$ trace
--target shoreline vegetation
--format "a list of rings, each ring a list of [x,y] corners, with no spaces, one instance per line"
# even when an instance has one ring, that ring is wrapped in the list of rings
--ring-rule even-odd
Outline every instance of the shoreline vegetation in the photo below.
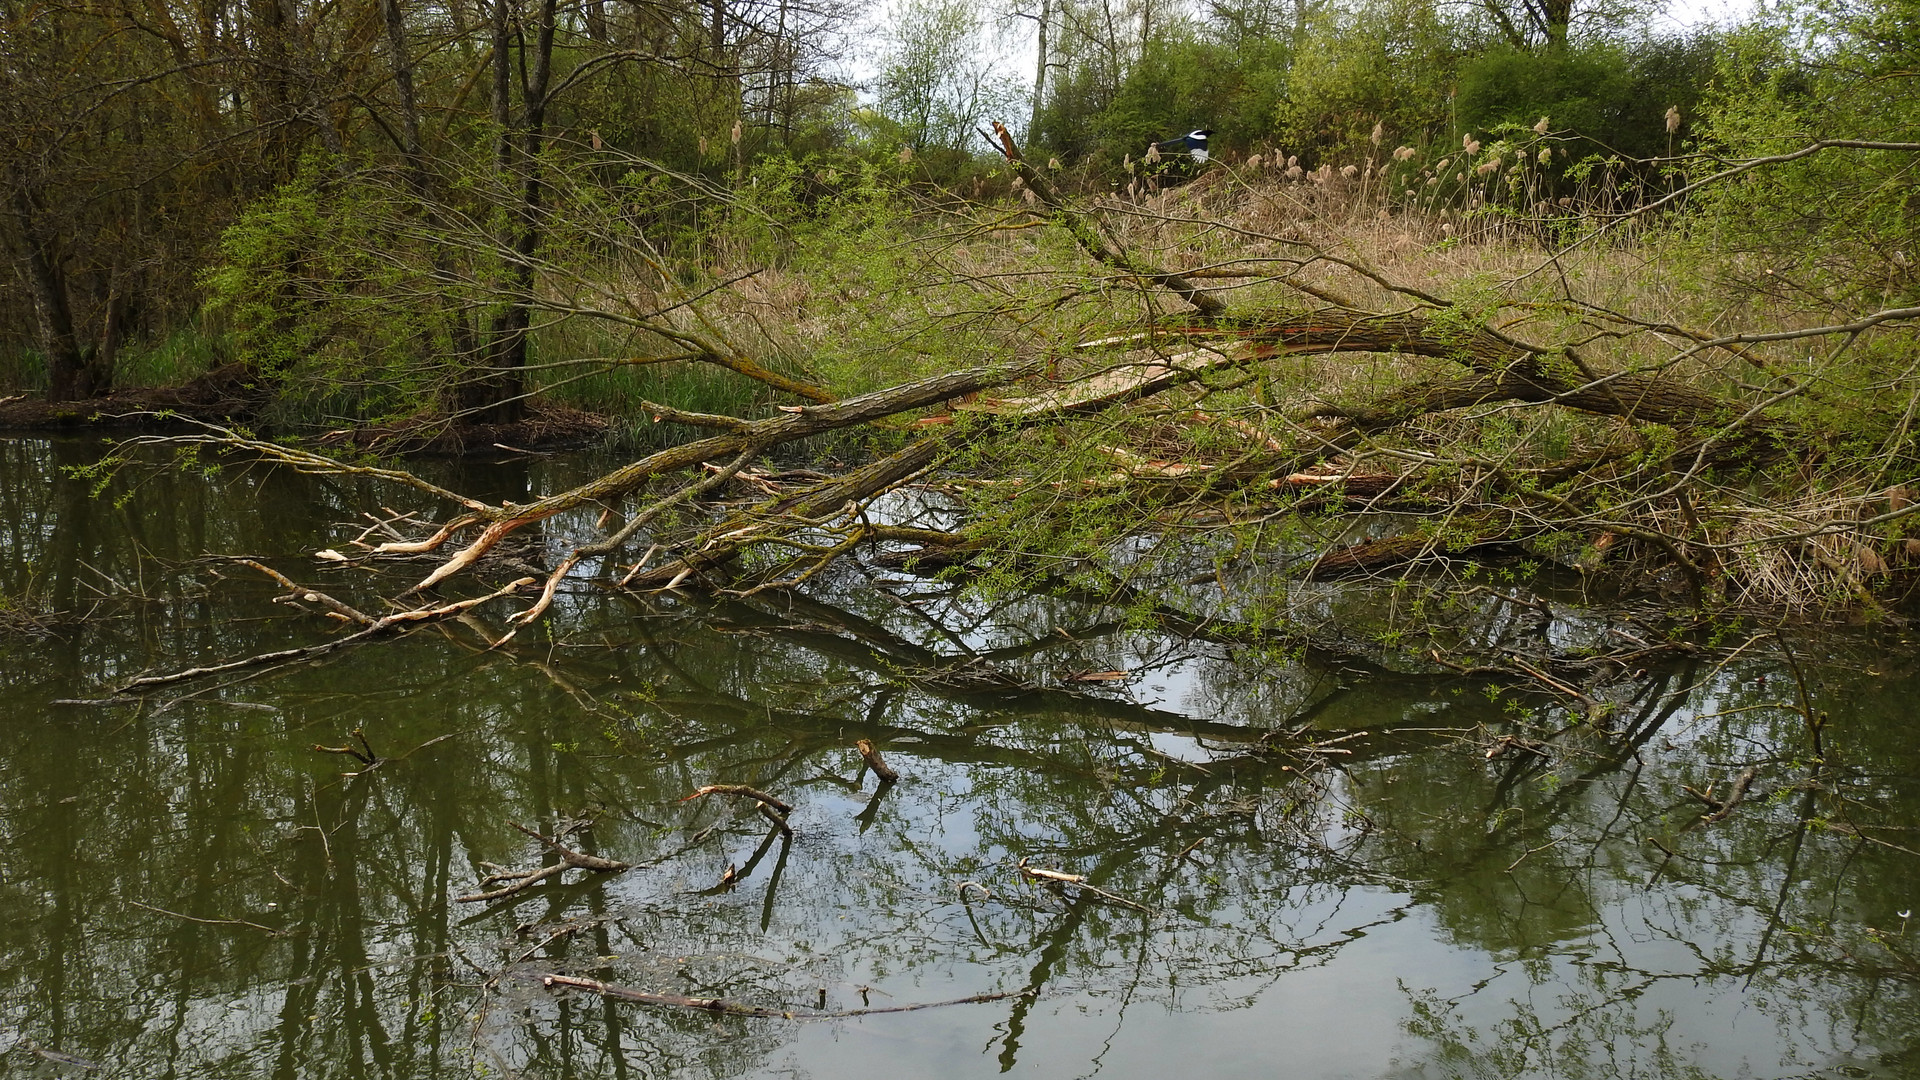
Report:
[[[1415,599],[1569,572],[1613,595],[1659,599],[1705,618],[1743,613],[1896,620],[1917,581],[1920,217],[1911,212],[1920,141],[1911,14],[1895,0],[1862,8],[1795,7],[1701,44],[1568,29],[1603,13],[1571,5],[1540,24],[1406,21],[1407,41],[1370,41],[1360,7],[1228,42],[1200,15],[1143,42],[1108,94],[1088,89],[1098,65],[1066,46],[1049,91],[1046,43],[1025,138],[944,90],[963,62],[915,52],[927,34],[896,33],[874,106],[825,103],[832,80],[794,59],[786,74],[826,96],[810,106],[758,90],[765,41],[717,22],[701,56],[729,59],[672,136],[619,129],[611,103],[669,91],[679,77],[591,11],[498,2],[459,27],[393,2],[361,51],[291,25],[238,44],[281,52],[271,71],[225,54],[210,66],[240,87],[136,153],[100,124],[141,94],[88,80],[79,60],[86,32],[114,42],[130,75],[158,61],[96,9],[10,25],[23,61],[67,96],[23,88],[10,229],[12,379],[0,427],[135,427],[129,443],[247,454],[307,471],[377,475],[436,500],[345,560],[440,559],[394,608],[421,611],[417,594],[475,574],[508,535],[590,507],[604,534],[559,554],[508,636],[544,617],[564,579],[586,566],[619,589],[805,589],[851,556],[970,574],[986,589],[1069,588],[1133,596],[1141,610],[1283,630],[1290,583],[1352,577],[1407,583]],[[1283,51],[1289,91],[1259,119],[1223,112],[1208,162],[1130,149],[1155,117],[1135,99],[1157,79],[1200,108],[1177,59],[1249,57],[1260,40]],[[531,451],[596,443],[627,453],[619,469],[525,507],[442,490],[377,457],[410,451]],[[217,172],[268,162],[266,186],[234,187],[187,228],[188,160]],[[1377,49],[1449,57],[1438,74],[1367,74]],[[129,220],[86,198],[114,168],[142,196]],[[155,83],[210,95],[219,79],[161,64]],[[251,139],[252,163],[213,148],[238,132]],[[1824,32],[1817,56],[1789,44],[1805,28]],[[120,258],[164,231],[174,248]],[[914,3],[898,19],[930,18],[942,5]],[[1239,106],[1260,96],[1240,71]],[[1073,95],[1100,106],[1074,122]],[[821,30],[853,9],[820,9]]]

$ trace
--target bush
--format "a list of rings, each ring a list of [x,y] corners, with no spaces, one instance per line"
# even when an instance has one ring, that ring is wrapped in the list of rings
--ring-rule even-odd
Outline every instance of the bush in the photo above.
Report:
[[[1153,142],[1170,139],[1200,127],[1213,129],[1212,148],[1244,148],[1269,135],[1271,118],[1283,97],[1291,58],[1285,43],[1271,39],[1250,39],[1234,49],[1215,41],[1186,37],[1152,43],[1145,57],[1128,74],[1114,100],[1093,121],[1094,134],[1108,156],[1139,155]]]
[[[1726,251],[1746,254],[1747,288],[1770,294],[1786,288],[1802,303],[1843,308],[1920,301],[1920,182],[1920,154],[1910,150],[1834,149],[1739,174],[1700,192],[1694,200],[1699,239]],[[1728,39],[1710,96],[1703,102],[1700,142],[1720,160],[1791,152],[1823,138],[1920,143],[1920,96],[1913,93],[1920,42],[1920,2],[1899,0],[1836,14],[1822,8],[1789,9]],[[1797,50],[1793,42],[1809,34],[1821,35],[1831,46],[1815,57]]]
[[[1683,119],[1692,116],[1712,77],[1715,35],[1703,34],[1688,38],[1655,39],[1631,46],[1606,42],[1537,51],[1498,48],[1470,59],[1461,66],[1457,116],[1463,131],[1489,131],[1503,124],[1531,125],[1544,115],[1555,132],[1570,132],[1586,142],[1569,148],[1569,159],[1577,160],[1595,153],[1645,159],[1669,153],[1678,144],[1666,128],[1667,109],[1677,106]]]
[[[1300,156],[1303,166],[1350,163],[1365,159],[1373,149],[1371,138],[1375,124],[1382,126],[1384,145],[1452,142],[1449,96],[1461,60],[1470,50],[1470,37],[1428,5],[1407,0],[1373,0],[1350,11],[1337,11],[1323,17],[1294,60],[1286,99],[1277,109],[1272,122],[1285,151]]]

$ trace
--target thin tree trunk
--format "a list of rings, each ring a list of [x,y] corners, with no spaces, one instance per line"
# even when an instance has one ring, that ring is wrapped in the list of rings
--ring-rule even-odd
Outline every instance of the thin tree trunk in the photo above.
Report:
[[[290,63],[284,12],[277,0],[247,0],[248,28],[242,35],[243,54],[258,58],[250,72],[253,84],[250,88],[252,120],[266,135],[267,154],[276,178],[291,175],[300,151],[295,126],[290,124],[296,95],[290,87]]]
[[[495,63],[493,112],[500,129],[497,157],[503,184],[518,188],[509,253],[509,266],[503,282],[504,301],[490,328],[485,371],[479,379],[470,381],[462,397],[469,422],[502,424],[518,421],[524,414],[524,368],[527,363],[535,273],[533,258],[542,239],[543,183],[540,163],[556,21],[556,0],[541,0],[533,30],[532,55],[525,55],[528,45],[525,28],[511,34],[505,0],[494,0]],[[523,77],[521,81],[521,121],[513,124],[510,75],[516,50],[509,47],[517,36]]]
[[[434,175],[428,164],[422,138],[411,56],[408,48],[404,16],[397,0],[383,0],[390,59],[399,100],[403,151],[407,159],[409,181],[422,207],[428,226],[438,234],[444,234],[444,220],[439,211],[438,193]],[[453,271],[449,254],[443,245],[435,245],[433,259],[433,274],[446,288],[443,298],[447,334],[458,362],[468,362],[477,355],[474,331],[460,308],[457,278]]]
[[[1040,0],[1037,34],[1037,60],[1034,84],[1031,119],[1023,138],[1030,147],[1035,144],[1045,103],[1046,84],[1049,64],[1049,32],[1052,10],[1051,0]]]
[[[404,20],[398,0],[383,0],[382,4],[388,41],[390,64],[399,98],[402,141],[416,188],[422,196],[426,194],[427,182],[412,63],[407,45]]]
[[[335,125],[328,102],[318,95],[323,82],[312,43],[300,21],[295,0],[279,0],[284,37],[290,47],[291,69],[301,82],[298,93],[301,110],[323,145],[333,158],[336,172],[343,172],[346,167],[346,150],[340,131]]]

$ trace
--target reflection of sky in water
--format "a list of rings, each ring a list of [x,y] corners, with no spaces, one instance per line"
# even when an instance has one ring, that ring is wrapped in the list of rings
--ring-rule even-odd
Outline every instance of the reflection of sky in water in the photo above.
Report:
[[[1296,923],[1381,924],[1340,952],[1340,964],[1301,968],[1278,977],[1235,979],[1183,990],[1153,989],[1134,1000],[1118,988],[1046,1000],[1031,1015],[1016,1075],[1133,1077],[1234,1076],[1369,1077],[1387,1075],[1407,1040],[1400,1026],[1405,1002],[1393,987],[1396,976],[1412,984],[1465,982],[1486,976],[1488,966],[1475,954],[1436,943],[1418,916],[1388,923],[1405,898],[1358,888],[1331,902],[1299,912]],[[1004,1013],[987,1005],[946,1010],[908,1034],[888,1025],[885,1017],[802,1028],[794,1045],[774,1068],[798,1064],[814,1074],[880,1079],[893,1076],[972,1077],[992,1075]]]
[[[1114,615],[1052,600],[958,601],[917,580],[878,594],[847,573],[800,601],[752,609],[613,600],[583,579],[546,623],[503,651],[458,624],[129,710],[47,705],[96,691],[110,673],[177,666],[323,638],[329,628],[281,605],[255,577],[185,561],[207,549],[245,551],[358,598],[364,575],[314,565],[310,551],[339,543],[352,492],[293,496],[256,476],[198,489],[156,485],[168,505],[78,500],[30,444],[9,443],[0,466],[41,477],[11,486],[6,544],[50,580],[136,579],[193,603],[140,604],[61,639],[0,639],[0,673],[15,728],[1,748],[0,1003],[11,1036],[108,1063],[103,1075],[465,1075],[615,1075],[607,1017],[617,1016],[627,1075],[997,1076],[1018,1015],[1013,1073],[1046,1077],[1668,1075],[1784,1077],[1910,1045],[1916,971],[1865,931],[1916,905],[1914,858],[1839,831],[1860,824],[1911,847],[1920,759],[1903,659],[1856,643],[1801,645],[1838,770],[1821,782],[1852,801],[1821,800],[1788,880],[1810,762],[1791,680],[1770,648],[1663,683],[1628,678],[1604,691],[1626,736],[1596,736],[1552,702],[1429,674],[1370,679],[1304,659],[1103,629]],[[477,974],[523,958],[641,988],[795,1007],[909,1004],[1022,987],[1039,972],[1041,996],[834,1022],[738,1021],[554,995],[511,979],[475,1021]],[[479,859],[530,867],[538,852],[508,825],[599,805],[593,849],[644,865],[588,888],[568,885],[491,916],[446,900],[471,889]],[[728,866],[746,867],[769,833],[748,807],[719,798],[678,801],[700,783],[756,781],[796,803],[792,848],[772,843],[735,890],[707,893]],[[1039,693],[995,694],[915,685],[903,670],[976,651]],[[1021,856],[1159,909],[1156,915],[1052,896],[1012,871]],[[1748,803],[1709,826],[1685,787],[1726,789],[1745,764],[1759,767]],[[348,760],[312,752],[360,726],[392,762],[350,781]],[[871,735],[907,779],[877,797],[849,744]],[[1318,758],[1281,738],[1261,753],[1252,736],[1312,724],[1308,738],[1372,732]],[[1331,620],[1366,617],[1355,593],[1321,588],[1301,602]],[[1504,732],[1557,740],[1553,759],[1485,755]],[[545,463],[519,477],[527,491],[559,488],[576,465]],[[1138,677],[1063,694],[1062,675],[1117,669]],[[1492,601],[1478,616],[1490,634],[1532,632]],[[1607,630],[1564,620],[1545,638],[1565,647]],[[1677,702],[1673,715],[1625,748],[1636,723]],[[585,920],[545,953],[533,946],[565,919]],[[37,1064],[24,1048],[0,1060],[0,1077]],[[588,514],[543,535],[590,530]],[[963,879],[993,890],[962,903]]]

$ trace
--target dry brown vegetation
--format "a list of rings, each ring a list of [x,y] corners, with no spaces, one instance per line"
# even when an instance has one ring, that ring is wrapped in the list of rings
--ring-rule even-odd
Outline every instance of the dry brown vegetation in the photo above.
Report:
[[[928,568],[965,564],[1003,586],[1062,588],[1148,612],[1169,627],[1269,626],[1291,579],[1360,576],[1457,582],[1492,560],[1512,571],[1563,565],[1616,592],[1660,595],[1699,610],[1860,610],[1888,619],[1911,578],[1912,393],[1899,379],[1876,383],[1875,359],[1909,347],[1913,310],[1848,315],[1834,305],[1736,290],[1740,267],[1704,262],[1683,234],[1594,208],[1579,220],[1459,214],[1397,205],[1365,176],[1221,169],[1176,189],[1078,200],[1006,145],[1018,178],[1011,204],[928,203],[866,240],[864,271],[827,279],[805,265],[710,267],[711,285],[680,301],[669,278],[629,295],[622,364],[703,364],[775,389],[800,403],[730,415],[647,406],[695,435],[533,505],[489,504],[388,474],[461,508],[427,535],[364,545],[358,560],[450,552],[413,592],[477,571],[504,537],[569,512],[597,508],[605,535],[556,561],[539,596],[510,619],[508,637],[545,614],[561,582],[582,565],[601,565],[609,588],[755,591],[801,588],[852,556]],[[868,464],[834,475],[770,466],[783,445],[863,429],[881,450]],[[209,437],[316,471],[349,466],[228,434]]]

